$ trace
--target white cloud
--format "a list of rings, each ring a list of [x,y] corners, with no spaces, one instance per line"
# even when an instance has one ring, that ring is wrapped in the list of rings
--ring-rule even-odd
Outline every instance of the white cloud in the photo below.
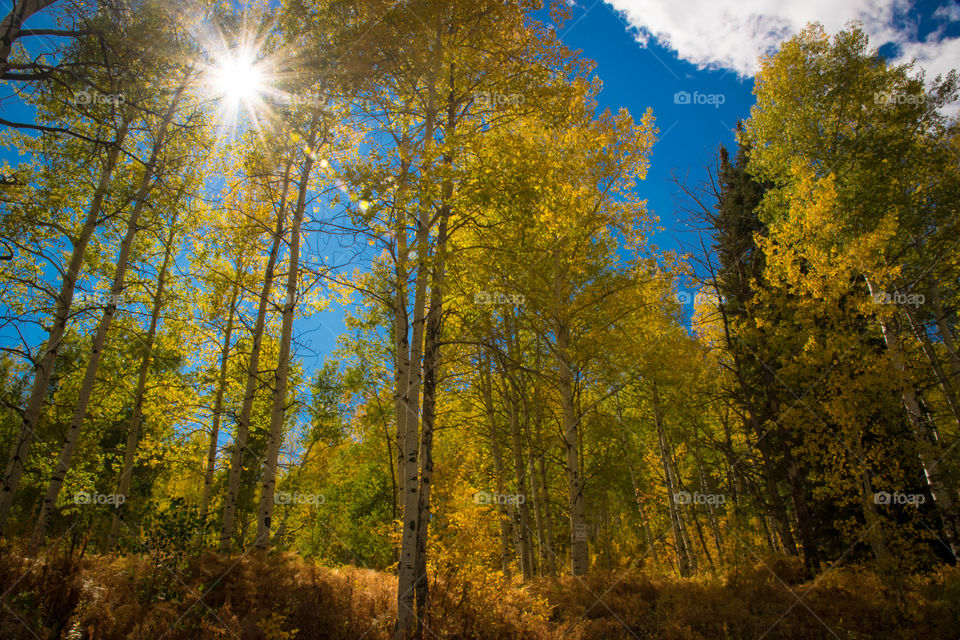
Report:
[[[960,5],[956,4],[940,6],[933,14],[933,17],[949,22],[953,22],[960,21]]]
[[[898,62],[916,61],[916,66],[926,70],[927,79],[931,80],[939,74],[944,76],[952,69],[960,69],[960,38],[955,38],[936,41],[900,43],[901,49]]]
[[[809,22],[819,21],[830,34],[842,30],[850,20],[860,19],[875,48],[891,42],[898,45],[900,53],[896,62],[906,62],[915,57],[919,66],[927,70],[929,78],[960,65],[960,38],[939,39],[939,32],[923,42],[917,42],[915,32],[894,28],[895,18],[910,14],[911,0],[735,0],[731,2],[716,0],[605,0],[635,28],[638,42],[644,45],[652,38],[659,44],[675,51],[679,57],[703,68],[729,68],[745,78],[756,73],[759,57],[774,52],[782,40],[798,32]],[[937,17],[949,18],[949,14]]]

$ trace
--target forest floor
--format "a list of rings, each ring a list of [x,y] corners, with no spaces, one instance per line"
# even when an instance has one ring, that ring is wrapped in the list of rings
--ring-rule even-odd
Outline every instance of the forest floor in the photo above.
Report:
[[[960,631],[960,568],[951,568],[903,579],[900,597],[871,572],[853,567],[831,569],[814,581],[803,581],[801,568],[788,558],[774,557],[722,577],[681,579],[633,571],[596,572],[579,580],[568,576],[556,580],[538,579],[524,586],[505,583],[499,574],[462,575],[462,569],[436,577],[431,591],[432,607],[424,638],[495,640],[503,639],[590,640],[629,638],[667,640],[770,639],[893,639],[956,640]],[[198,557],[103,556],[34,558],[8,552],[0,557],[0,639],[113,640],[199,640],[233,638],[241,640],[389,640],[396,608],[394,578],[386,573],[350,567],[325,568],[286,553],[265,557],[204,554]]]

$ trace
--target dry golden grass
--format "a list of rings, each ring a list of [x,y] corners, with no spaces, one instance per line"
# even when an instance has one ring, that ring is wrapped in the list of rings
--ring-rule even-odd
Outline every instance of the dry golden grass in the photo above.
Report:
[[[801,573],[791,559],[773,558],[756,567],[722,579],[678,579],[639,572],[592,574],[583,579],[539,580],[523,588],[505,583],[497,574],[440,578],[434,582],[427,638],[475,640],[603,640],[625,638],[668,640],[708,640],[726,639],[813,640],[821,638],[955,640],[960,626],[960,569],[950,568],[905,580],[902,601],[870,571],[851,568],[833,570],[812,582],[800,582]],[[33,559],[10,553],[0,558],[0,583],[8,609],[0,608],[0,639],[137,640],[207,640],[231,638],[246,640],[389,640],[395,611],[395,578],[383,573],[350,567],[325,568],[286,553],[267,557],[202,554],[173,572],[139,557],[93,556],[78,560],[60,557]]]

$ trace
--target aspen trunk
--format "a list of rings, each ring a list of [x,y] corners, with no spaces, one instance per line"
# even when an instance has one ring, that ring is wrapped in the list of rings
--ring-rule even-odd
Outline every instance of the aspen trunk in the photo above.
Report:
[[[398,566],[397,617],[394,633],[397,640],[404,640],[414,635],[422,639],[427,602],[425,548],[429,515],[430,485],[432,478],[433,415],[428,416],[430,433],[424,435],[425,443],[420,443],[420,394],[427,369],[433,372],[431,393],[435,392],[436,369],[439,365],[439,343],[424,345],[425,335],[432,331],[434,340],[439,336],[442,320],[442,293],[447,227],[454,184],[448,176],[441,187],[440,208],[436,220],[439,224],[433,268],[428,273],[433,205],[420,201],[415,235],[417,268],[415,277],[411,339],[403,356],[405,385],[401,384],[398,408],[406,413],[402,426],[398,417],[398,455],[403,461],[400,467],[401,483],[404,499],[400,554]],[[433,58],[427,71],[423,137],[422,172],[432,169],[437,155],[436,133],[439,126],[438,75],[443,72],[444,34],[454,32],[453,25],[442,25],[442,19],[436,26],[432,51]],[[451,64],[449,82],[451,87],[446,106],[446,125],[442,133],[447,141],[454,132],[457,110],[453,97],[454,74]],[[408,328],[407,297],[398,295],[394,304],[397,327]],[[400,251],[400,233],[398,233],[397,294],[407,291],[400,276],[406,270],[404,264],[409,254]],[[432,279],[430,309],[431,317],[427,319],[427,284]],[[441,161],[448,170],[452,165],[451,155],[444,153]],[[421,461],[419,457],[421,446],[429,459]],[[422,601],[424,609],[414,609]],[[397,359],[401,363],[401,354],[398,348]]]
[[[418,442],[417,413],[412,414],[409,406],[412,369],[414,363],[419,370],[420,361],[412,362],[410,350],[410,316],[407,304],[409,271],[407,264],[410,252],[406,226],[402,211],[398,209],[396,215],[397,258],[394,265],[396,278],[392,301],[394,340],[394,408],[396,427],[397,468],[399,499],[401,514],[401,545],[397,553],[398,593],[397,621],[395,627],[395,636],[399,639],[410,637],[415,632],[414,615],[415,534],[416,520],[411,515],[415,507],[411,506],[414,496],[408,494],[418,492],[417,446]],[[399,185],[401,193],[405,186],[408,164],[401,166]],[[412,416],[414,424],[412,434],[408,426]],[[419,297],[415,302],[415,307],[422,303]],[[401,145],[405,147],[408,139],[404,138]]]
[[[557,572],[553,533],[552,518],[550,511],[549,490],[547,482],[546,465],[546,452],[544,448],[537,458],[535,467],[531,472],[532,482],[539,483],[538,500],[541,505],[540,509],[543,521],[540,531],[541,571],[550,576],[555,576]],[[543,411],[539,383],[535,382],[534,391],[534,405],[537,409],[534,433],[537,442],[543,443],[542,431]],[[535,371],[542,371],[542,352],[539,334],[535,336]],[[531,441],[530,450],[533,457],[533,441]]]
[[[642,503],[641,494],[632,462],[632,456],[627,437],[622,425],[622,417],[619,402],[617,402],[618,431],[623,445],[625,458],[637,507],[648,548],[653,558],[656,569],[660,571],[661,567],[659,556],[642,507]]]
[[[429,219],[432,213],[426,203],[421,203],[415,237],[417,267],[414,288],[414,298],[412,323],[407,313],[406,288],[400,285],[408,275],[403,263],[409,258],[406,252],[398,260],[398,289],[394,304],[395,326],[404,330],[402,342],[398,331],[398,355],[398,376],[400,380],[398,402],[398,450],[401,488],[403,493],[403,523],[398,571],[398,602],[395,635],[398,640],[409,638],[416,633],[418,614],[415,609],[416,586],[418,567],[418,535],[420,504],[420,474],[419,463],[420,431],[420,393],[422,388],[424,340],[426,317],[427,289],[429,274],[426,268],[430,237]],[[435,89],[431,78],[424,138],[428,149],[432,146],[436,126]],[[408,329],[411,338],[407,344]]]
[[[694,504],[677,504],[677,512],[680,524],[680,529],[691,571],[696,572],[699,567],[698,557],[694,550],[688,519],[688,514],[693,511]],[[672,483],[676,491],[685,491],[673,453],[673,447],[668,435],[664,429],[664,439],[666,447],[667,457],[667,462],[670,468]],[[661,421],[664,414],[661,413]]]
[[[479,358],[481,363],[480,380],[480,386],[489,428],[489,434],[491,442],[491,449],[494,465],[496,495],[501,495],[505,493],[505,486],[502,453],[496,427],[496,419],[492,396],[491,368],[489,357],[484,355]],[[504,505],[497,501],[497,512],[499,516],[502,572],[508,580],[511,576],[511,539],[510,522]]]
[[[633,491],[641,524],[644,534],[647,548],[653,559],[655,568],[658,572],[662,571],[662,567],[656,545],[656,541],[653,537],[650,529],[648,520],[645,515],[643,508],[641,494],[632,462],[632,456],[627,436],[625,431],[622,426],[623,422],[622,413],[618,399],[616,403],[617,417],[618,420],[617,424],[624,450],[624,454],[627,465]]]
[[[816,541],[813,522],[803,490],[798,467],[792,454],[787,448],[787,477],[798,525],[798,530],[803,551],[803,560],[808,571],[812,574],[819,573],[820,567],[819,552]]]
[[[654,389],[653,398],[654,419],[657,431],[660,453],[668,499],[668,505],[680,575],[687,578],[691,572],[691,561],[685,541],[677,503],[675,497],[677,489],[675,484],[669,459],[666,440],[663,429],[661,416],[656,392]]]
[[[264,463],[256,542],[256,549],[264,550],[269,547],[279,452],[283,431],[293,323],[299,274],[299,259],[301,239],[301,228],[305,210],[310,174],[312,170],[314,153],[306,152],[299,185],[299,193],[292,225],[285,300],[283,311],[278,363],[273,389],[270,427],[268,438],[266,458]],[[308,143],[309,148],[315,147],[318,117],[314,116]]]
[[[769,550],[772,552],[777,552],[781,549],[777,545],[773,530],[770,523],[772,518],[769,515],[765,514],[760,519],[768,545]]]
[[[539,458],[538,469],[540,477],[541,491],[544,507],[544,516],[546,535],[546,540],[545,538],[548,575],[552,577],[557,575],[557,569],[556,554],[554,546],[554,538],[553,521],[549,507],[549,487],[547,481],[545,454]]]
[[[690,516],[694,523],[699,541],[711,571],[714,572],[716,568],[708,547],[701,522],[696,512],[696,506],[692,504],[689,507]]]
[[[571,537],[571,569],[574,576],[585,575],[589,568],[589,550],[588,546],[583,482],[580,469],[578,422],[574,400],[573,376],[566,352],[569,338],[567,325],[559,322],[556,331],[558,379],[562,411],[562,428],[568,485]]]
[[[260,293],[257,316],[252,335],[251,351],[248,363],[244,396],[236,428],[222,516],[219,546],[220,552],[227,552],[231,547],[241,477],[249,432],[253,404],[259,384],[259,361],[263,335],[265,327],[267,308],[271,292],[286,219],[286,202],[290,181],[292,158],[285,165],[282,192],[271,249],[265,269],[263,282]]]
[[[416,580],[417,638],[423,638],[424,622],[429,609],[429,583],[426,564],[429,527],[431,516],[430,504],[433,474],[433,462],[432,451],[436,422],[436,395],[441,358],[440,342],[443,325],[443,297],[444,293],[448,222],[451,212],[448,202],[452,196],[452,182],[445,180],[442,189],[443,204],[441,208],[439,224],[435,248],[430,299],[426,322],[423,368],[424,372],[422,418],[423,426],[420,453],[420,473],[417,539],[417,573]],[[444,163],[448,166],[453,163],[450,156],[444,156]]]
[[[117,302],[123,290],[126,271],[135,236],[139,230],[139,219],[152,186],[154,171],[177,105],[186,84],[178,88],[163,118],[135,198],[135,204],[127,222],[127,227],[117,260],[111,290],[111,297],[100,319],[94,338],[90,356],[79,391],[77,402],[58,461],[49,483],[31,539],[30,547],[36,549],[44,540],[48,523],[71,463],[73,453],[78,445],[82,424],[85,419],[89,401],[98,370],[103,347],[117,307]]]
[[[50,330],[41,356],[35,360],[35,373],[29,399],[5,469],[0,494],[0,538],[4,534],[16,491],[19,485],[30,448],[36,436],[35,430],[37,426],[69,317],[77,280],[82,267],[85,251],[98,225],[103,204],[118,158],[121,146],[127,135],[129,121],[125,119],[121,125],[106,156],[99,180],[78,237],[74,241],[69,263],[63,275]]]
[[[954,384],[956,377],[955,372],[946,373],[925,326],[920,319],[916,317],[916,313],[905,307],[905,313],[916,338],[920,344],[940,387],[952,415],[955,424],[960,428],[960,405]],[[944,331],[944,327],[940,327],[940,331]]]
[[[893,578],[898,583],[898,577],[889,548],[884,538],[882,522],[874,500],[874,490],[869,471],[866,466],[861,436],[859,432],[854,439],[854,447],[857,458],[856,462],[860,478],[861,500],[861,506],[867,529],[864,536],[868,541],[876,559],[881,574]]]
[[[722,542],[720,528],[713,505],[708,501],[707,506],[708,517],[713,535],[718,561],[722,560]],[[698,477],[702,493],[709,493],[705,480],[700,461],[698,458],[697,465]]]
[[[517,330],[514,313],[508,311],[504,316],[505,339],[507,347],[507,362],[500,358],[503,376],[506,381],[504,392],[507,402],[511,441],[514,465],[514,478],[516,489],[517,542],[523,581],[527,581],[534,576],[534,557],[532,545],[529,507],[528,500],[528,489],[521,419],[521,403],[523,407],[523,422],[527,423],[529,419],[526,403],[524,386],[516,373],[509,369],[509,362],[519,362],[519,351]]]
[[[398,621],[396,635],[400,638],[406,638],[416,632],[415,594],[418,565],[417,557],[420,504],[420,472],[419,465],[420,429],[420,399],[425,325],[427,274],[424,261],[428,248],[428,234],[425,221],[421,221],[417,236],[417,258],[419,262],[415,284],[413,318],[410,329],[411,338],[401,371],[400,412],[405,418],[397,423],[403,430],[398,436],[398,455],[401,459],[400,472],[403,497],[403,525],[398,573]],[[397,309],[395,323],[406,326],[406,298],[398,298],[395,303]],[[401,303],[405,308],[399,310]]]
[[[933,283],[929,289],[936,323],[938,328],[941,339],[947,351],[951,365],[950,370],[952,381],[956,384],[960,384],[960,356],[956,344],[956,339],[953,331],[949,324],[945,313],[942,304],[939,284]]]
[[[534,456],[534,443],[531,433],[531,422],[537,416],[530,416],[531,412],[525,408],[523,430],[523,435],[527,450],[525,461],[525,472],[528,479],[531,494],[529,502],[533,504],[533,522],[536,530],[531,532],[531,537],[536,537],[537,549],[536,555],[531,548],[531,560],[534,576],[542,575],[544,570],[544,548],[543,544],[544,532],[542,500],[537,481]],[[534,397],[532,403],[537,402]],[[534,543],[531,538],[531,547]]]
[[[508,384],[509,420],[514,463],[514,477],[516,485],[517,499],[516,511],[517,515],[518,547],[522,577],[525,582],[533,577],[533,560],[530,539],[529,510],[526,500],[527,486],[519,412],[518,399],[519,391],[513,384]]]
[[[124,459],[117,494],[126,497],[125,501],[117,507],[112,517],[107,547],[111,552],[116,545],[121,526],[124,522],[128,512],[130,501],[129,493],[131,484],[143,413],[143,404],[160,314],[163,304],[163,297],[167,271],[170,263],[176,231],[177,212],[174,212],[166,242],[163,262],[158,275],[156,292],[153,301],[147,334],[144,340],[145,352],[139,368],[132,413],[125,446]]]
[[[422,261],[417,273],[412,331],[412,337],[404,364],[400,368],[400,387],[398,425],[402,430],[398,435],[398,447],[400,482],[403,498],[403,524],[398,572],[398,613],[397,638],[408,638],[416,631],[415,594],[417,567],[417,533],[419,513],[419,399],[422,377],[422,357],[425,303],[426,276]],[[396,323],[406,325],[406,308],[397,313]],[[396,305],[406,305],[406,298],[396,300]],[[418,250],[418,258],[422,259],[423,253]],[[424,243],[418,242],[418,247],[423,247]],[[401,345],[408,344],[405,338]]]
[[[208,512],[212,491],[216,464],[219,436],[223,410],[223,403],[225,392],[234,323],[238,305],[240,301],[240,282],[242,267],[242,257],[238,256],[236,267],[236,273],[228,308],[228,316],[220,356],[220,364],[217,385],[217,390],[213,409],[212,424],[205,464],[204,483],[202,491],[199,512],[199,518],[202,527],[206,528],[208,517]]]
[[[506,506],[498,501],[496,509],[499,517],[501,552],[501,566],[504,576],[509,580],[512,576],[512,570],[511,561],[512,557],[511,544],[513,533],[511,529],[512,520],[507,512]],[[494,433],[491,428],[492,447],[496,479],[496,491],[497,496],[505,494],[505,488],[502,451]]]
[[[653,558],[655,567],[658,572],[662,572],[662,566],[656,546],[657,539],[654,538],[650,529],[648,520],[645,516],[643,509],[639,504],[640,499],[637,495],[638,509],[641,519],[646,542]]]
[[[691,502],[687,504],[677,504],[677,514],[679,521],[682,538],[691,571],[695,573],[698,569],[698,560],[691,537],[687,513],[692,512],[694,506]],[[670,472],[671,482],[675,492],[685,491],[674,455],[674,448],[665,428],[662,428],[663,439],[667,464]],[[664,419],[664,413],[659,402],[658,388],[654,387],[653,396],[656,413],[662,427]]]
[[[545,537],[545,530],[543,516],[543,510],[542,497],[537,479],[535,463],[532,448],[528,449],[527,468],[527,473],[530,480],[531,495],[533,504],[533,521],[536,528],[537,550],[537,564],[535,568],[534,574],[539,576],[544,574],[546,564],[544,539]]]
[[[936,453],[935,440],[924,421],[912,382],[908,378],[904,359],[898,337],[884,317],[878,317],[880,328],[894,368],[900,379],[902,399],[912,428],[920,462],[932,496],[942,521],[946,541],[952,554],[956,557],[960,540],[960,523],[954,498],[943,476],[943,472]],[[876,283],[866,279],[871,296],[876,295],[878,290]]]

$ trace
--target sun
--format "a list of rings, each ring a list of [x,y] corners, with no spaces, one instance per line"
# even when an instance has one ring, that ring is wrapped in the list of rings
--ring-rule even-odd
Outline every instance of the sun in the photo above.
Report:
[[[233,107],[237,107],[241,103],[249,104],[261,97],[265,89],[265,74],[261,67],[250,53],[241,51],[225,53],[220,59],[212,72],[211,83],[215,92]]]
[[[230,139],[251,129],[258,131],[275,120],[275,105],[283,94],[276,85],[281,79],[285,65],[283,51],[269,46],[256,32],[269,33],[269,28],[252,30],[245,27],[230,37],[211,25],[201,25],[194,36],[203,52],[203,61],[199,64],[198,95],[209,110],[213,123]]]
[[[268,98],[277,92],[272,87],[275,76],[270,59],[259,54],[259,46],[251,42],[234,48],[218,47],[206,69],[205,91],[217,108],[216,121],[223,126],[233,130],[251,125],[259,129],[265,117],[269,117],[270,109]]]

